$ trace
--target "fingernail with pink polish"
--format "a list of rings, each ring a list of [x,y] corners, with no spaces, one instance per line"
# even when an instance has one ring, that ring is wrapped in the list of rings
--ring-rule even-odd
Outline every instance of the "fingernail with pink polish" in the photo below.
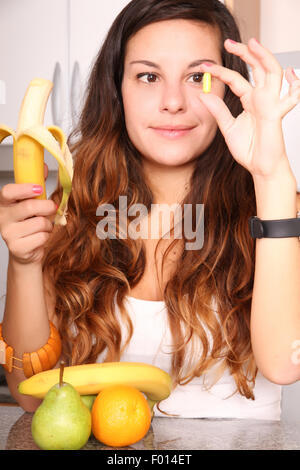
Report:
[[[237,44],[237,42],[231,39],[228,39],[229,42],[233,44]]]
[[[32,190],[35,193],[39,194],[43,192],[43,187],[39,185],[33,185]]]

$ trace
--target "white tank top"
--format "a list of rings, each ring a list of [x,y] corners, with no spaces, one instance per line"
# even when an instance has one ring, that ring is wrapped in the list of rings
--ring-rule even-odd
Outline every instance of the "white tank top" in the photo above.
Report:
[[[169,397],[161,402],[160,408],[166,412],[182,418],[238,418],[280,420],[281,412],[281,395],[282,387],[269,381],[258,371],[253,392],[256,400],[248,399],[238,393],[232,395],[236,389],[235,381],[227,370],[211,389],[207,390],[204,385],[202,376],[195,378],[186,385],[179,385],[174,389]],[[126,296],[126,307],[133,324],[134,331],[130,342],[120,360],[124,361],[149,363],[158,367],[169,373],[171,372],[171,352],[172,339],[167,322],[167,309],[164,301],[148,301]],[[118,307],[115,302],[116,312],[122,328],[122,344],[125,340],[127,333],[121,319]],[[155,405],[154,410],[156,416],[166,417],[166,415],[160,412]],[[97,357],[97,362],[102,362],[106,356],[105,352]],[[206,330],[208,337],[210,331]]]

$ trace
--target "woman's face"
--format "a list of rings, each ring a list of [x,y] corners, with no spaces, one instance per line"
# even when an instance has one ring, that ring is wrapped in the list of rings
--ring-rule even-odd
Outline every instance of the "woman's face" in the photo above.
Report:
[[[196,61],[211,61],[222,65],[221,55],[219,47],[219,37],[215,29],[208,25],[187,20],[176,19],[151,24],[141,29],[128,41],[125,54],[124,73],[122,84],[122,93],[126,125],[128,134],[133,144],[146,159],[163,166],[175,166],[182,165],[198,157],[211,144],[217,129],[217,125],[214,118],[198,98],[202,92],[202,75],[199,71],[199,65],[190,65]],[[180,126],[191,129],[180,135],[162,133],[154,128],[175,127]],[[212,78],[212,88],[211,92],[223,98],[225,88],[223,83],[216,79]],[[148,61],[154,65],[133,62]]]

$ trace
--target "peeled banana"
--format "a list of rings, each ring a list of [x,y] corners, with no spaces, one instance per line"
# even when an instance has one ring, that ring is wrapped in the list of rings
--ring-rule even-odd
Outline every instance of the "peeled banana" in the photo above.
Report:
[[[136,362],[107,362],[64,367],[64,381],[71,384],[82,395],[93,395],[110,386],[119,384],[132,386],[138,389],[146,395],[151,409],[157,401],[165,400],[170,394],[172,389],[172,380],[168,373],[157,367],[149,364]],[[18,389],[19,393],[43,399],[50,388],[54,385],[59,382],[59,369],[52,369],[34,375],[18,384]]]
[[[50,94],[54,84],[48,80],[40,78],[36,78],[30,82],[24,97],[19,114],[18,124],[16,132],[5,125],[0,123],[0,143],[7,137],[11,135],[13,138],[13,160],[15,183],[29,183],[38,184],[43,187],[43,192],[40,196],[36,196],[37,199],[47,199],[44,176],[44,148],[48,150],[57,160],[59,167],[59,180],[63,190],[63,195],[54,222],[57,225],[66,225],[67,207],[68,199],[71,191],[73,174],[73,160],[67,144],[64,132],[57,126],[44,127],[44,116],[47,103]]]

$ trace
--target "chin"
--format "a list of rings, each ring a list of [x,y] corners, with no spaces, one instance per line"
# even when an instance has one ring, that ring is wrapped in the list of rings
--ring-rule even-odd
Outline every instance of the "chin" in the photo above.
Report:
[[[185,164],[194,159],[198,153],[194,150],[185,148],[179,145],[175,146],[171,144],[163,146],[156,145],[153,141],[150,145],[145,146],[141,152],[145,159],[156,164],[160,165],[173,166],[177,166]]]
[[[162,152],[163,157],[160,155],[155,156],[153,155],[149,157],[150,160],[160,165],[168,166],[173,167],[184,165],[194,160],[195,160],[196,157],[194,153],[183,156],[182,152],[170,153]]]
[[[159,166],[174,167],[180,166],[185,164],[192,160],[192,158],[188,158],[184,159],[181,157],[172,156],[168,157],[169,156],[160,157],[150,156],[144,158],[150,163],[155,164]]]

